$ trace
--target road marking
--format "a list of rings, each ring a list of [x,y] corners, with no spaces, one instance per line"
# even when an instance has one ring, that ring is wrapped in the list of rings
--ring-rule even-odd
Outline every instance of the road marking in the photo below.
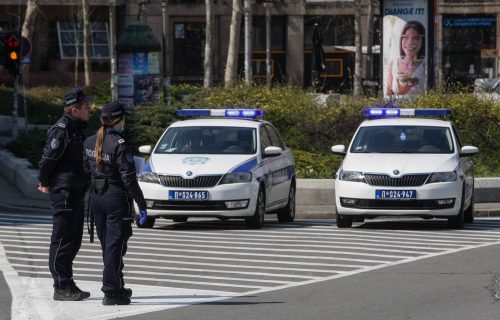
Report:
[[[418,260],[500,243],[500,224],[487,220],[461,230],[443,229],[444,224],[422,224],[421,230],[403,230],[409,226],[414,227],[420,224],[399,222],[401,230],[395,230],[392,222],[383,231],[378,220],[376,224],[356,228],[339,230],[332,223],[300,221],[292,225],[271,223],[261,230],[245,230],[244,224],[198,223],[175,225],[166,223],[156,224],[163,228],[149,229],[134,229],[134,235],[129,242],[129,251],[125,258],[125,277],[134,289],[140,283],[157,283],[146,287],[173,290],[194,290],[188,287],[220,289],[224,288],[230,291],[206,291],[220,293],[206,298],[219,300],[237,296],[255,294],[333,279]],[[7,217],[0,215],[0,243],[10,262],[9,266],[22,275],[21,280],[40,281],[50,286],[48,267],[42,264],[47,262],[52,221],[34,215],[22,220],[23,215],[11,215]],[[102,264],[99,245],[84,242],[74,264],[77,278],[92,279],[89,283],[96,288],[97,295]],[[79,305],[75,303],[75,311],[85,306],[85,312],[92,312],[102,319],[108,319],[111,315],[95,312],[100,307],[95,300],[89,300]],[[134,310],[135,314],[155,311],[154,307],[166,309],[162,299],[151,307]],[[116,318],[132,310],[127,307],[113,313]],[[45,305],[53,303],[50,290],[45,296]],[[198,303],[205,300],[193,300],[191,296],[186,303]],[[50,311],[51,316],[62,316]],[[35,275],[42,278],[28,278]],[[88,241],[88,234],[83,238]]]

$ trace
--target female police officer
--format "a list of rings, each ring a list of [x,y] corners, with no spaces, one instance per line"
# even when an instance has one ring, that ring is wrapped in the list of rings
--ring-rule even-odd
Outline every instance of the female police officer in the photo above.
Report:
[[[91,206],[94,215],[98,237],[101,243],[104,265],[102,290],[105,294],[102,304],[107,305],[124,305],[129,304],[132,290],[124,287],[123,274],[123,257],[127,250],[127,242],[132,233],[131,223],[132,219],[132,200],[130,196],[136,201],[140,210],[140,224],[143,224],[147,217],[145,200],[137,181],[133,155],[125,140],[121,137],[124,127],[126,110],[123,104],[119,102],[112,102],[103,106],[101,114],[101,127],[96,134],[86,139],[84,143],[84,167],[91,174],[92,178],[90,190]]]

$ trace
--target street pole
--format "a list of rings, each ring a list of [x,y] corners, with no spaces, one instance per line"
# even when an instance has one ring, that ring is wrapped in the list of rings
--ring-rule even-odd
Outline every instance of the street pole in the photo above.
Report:
[[[19,75],[14,76],[13,91],[13,102],[12,123],[12,130],[11,135],[12,139],[16,139],[18,135],[18,85]]]
[[[24,73],[24,64],[22,64],[21,67],[21,73],[22,93],[23,97],[24,117],[24,133],[27,133],[28,131],[28,109],[27,102],[26,87],[26,83]]]
[[[245,82],[247,86],[251,86],[253,78],[252,65],[252,39],[253,41],[252,34],[252,0],[244,0],[244,35],[244,41],[245,47],[244,60]]]
[[[163,60],[163,82],[164,104],[168,106],[172,105],[171,104],[170,85],[171,78],[170,80],[168,64],[169,60],[168,32],[168,28],[167,5],[167,0],[162,0],[162,42],[163,52],[162,56]]]
[[[264,6],[266,10],[266,75],[267,85],[268,89],[271,89],[272,85],[272,76],[271,53],[271,13],[272,3],[264,3]]]
[[[110,0],[109,5],[109,13],[110,35],[110,46],[109,51],[110,49],[111,65],[111,91],[112,101],[118,100],[117,83],[117,67],[116,63],[115,44],[115,32],[116,34],[115,25],[115,16],[116,0]]]

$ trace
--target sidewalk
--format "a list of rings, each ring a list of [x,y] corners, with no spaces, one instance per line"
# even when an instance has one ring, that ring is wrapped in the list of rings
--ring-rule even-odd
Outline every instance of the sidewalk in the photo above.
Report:
[[[51,214],[51,205],[49,200],[37,200],[27,198],[0,173],[0,209],[15,212],[28,213]],[[296,217],[298,219],[324,219],[335,218],[334,209],[333,204],[332,206],[320,205],[316,206],[306,205],[298,205]],[[500,216],[500,202],[496,203],[475,203],[475,217],[491,217]]]

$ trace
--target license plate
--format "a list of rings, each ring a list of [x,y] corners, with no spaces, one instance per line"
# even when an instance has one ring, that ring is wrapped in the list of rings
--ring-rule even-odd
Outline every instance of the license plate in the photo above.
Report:
[[[207,191],[169,191],[169,200],[200,200],[200,201],[204,200],[208,200],[209,196],[209,192]]]
[[[416,199],[416,191],[414,190],[376,190],[376,191],[375,195],[376,199],[394,199],[398,200],[411,199]]]

